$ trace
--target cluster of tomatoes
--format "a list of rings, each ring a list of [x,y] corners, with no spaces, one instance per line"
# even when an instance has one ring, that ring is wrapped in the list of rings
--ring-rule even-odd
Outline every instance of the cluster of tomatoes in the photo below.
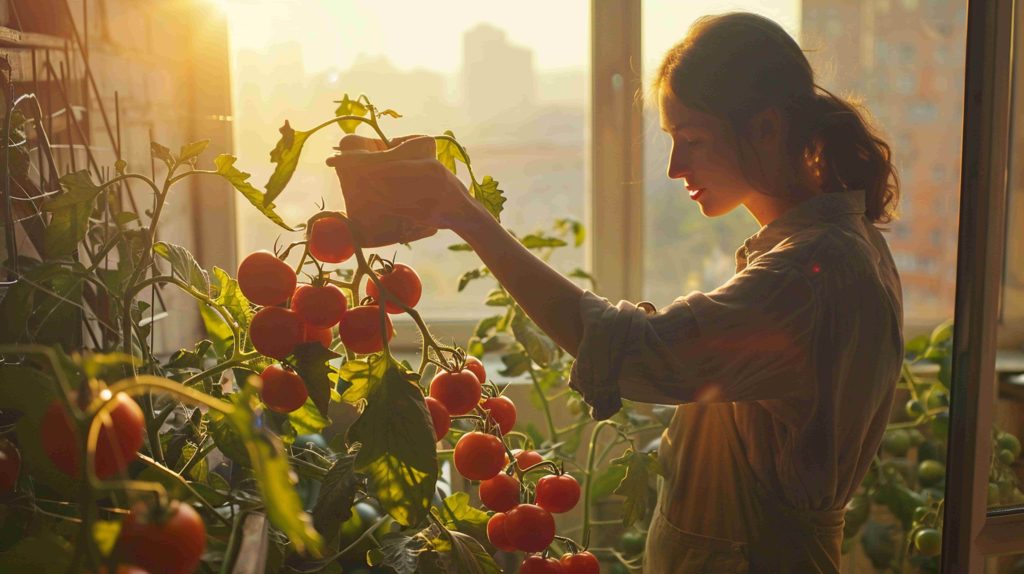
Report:
[[[367,300],[365,304],[350,307],[344,292],[321,273],[309,283],[299,283],[296,271],[269,251],[257,251],[247,256],[239,265],[237,275],[239,287],[249,301],[262,307],[254,315],[249,326],[249,339],[258,353],[284,362],[301,343],[318,342],[328,349],[333,345],[335,326],[344,347],[358,355],[378,352],[383,349],[382,325],[379,306],[380,294],[376,283],[371,280],[366,284]],[[334,264],[346,261],[354,255],[355,248],[347,222],[338,216],[325,212],[312,219],[308,230],[306,249],[316,262]],[[261,397],[267,407],[277,412],[288,413],[300,408],[308,399],[308,391],[301,377],[288,366],[273,363],[263,371]],[[419,302],[423,286],[416,272],[408,265],[386,262],[377,279],[384,288],[410,309]],[[388,341],[395,335],[389,315],[405,312],[401,306],[386,301],[384,323]]]
[[[576,506],[580,498],[580,485],[572,476],[559,472],[539,478],[533,490],[533,503],[524,502],[530,493],[519,480],[529,471],[546,466],[555,467],[534,450],[511,451],[513,461],[509,460],[505,444],[501,437],[513,429],[517,414],[515,404],[505,396],[485,397],[482,383],[487,382],[484,365],[472,356],[466,358],[463,366],[453,371],[442,370],[432,380],[425,400],[432,419],[437,440],[446,435],[450,427],[452,416],[466,415],[477,409],[485,420],[484,428],[494,430],[497,434],[476,430],[463,434],[456,443],[453,456],[456,470],[466,479],[480,481],[479,496],[482,503],[494,512],[487,524],[488,539],[498,549],[510,552],[542,553],[554,540],[556,529],[553,514],[568,512]],[[555,573],[590,574],[599,572],[599,563],[593,554],[583,551],[564,555],[560,560],[537,554],[528,555],[519,569],[523,573]]]

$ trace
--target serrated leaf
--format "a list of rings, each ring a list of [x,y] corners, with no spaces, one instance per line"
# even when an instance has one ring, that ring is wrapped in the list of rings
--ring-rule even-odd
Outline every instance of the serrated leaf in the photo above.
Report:
[[[339,387],[341,394],[341,400],[353,404],[358,403],[368,397],[372,388],[381,381],[378,374],[379,369],[371,369],[371,364],[376,364],[376,361],[381,361],[383,357],[371,355],[366,357],[346,361],[338,370]]]
[[[530,359],[524,352],[515,352],[501,356],[502,363],[505,365],[505,369],[499,370],[499,374],[505,377],[517,377],[529,371]]]
[[[216,291],[215,302],[225,307],[231,317],[244,331],[248,326],[253,316],[253,312],[249,301],[241,291],[236,280],[232,278],[222,268],[214,267],[213,274],[218,286]],[[197,301],[200,307],[200,311],[208,336],[212,340],[215,349],[219,355],[225,355],[231,344],[240,344],[244,347],[246,341],[234,342],[231,329],[220,315],[210,307],[201,301]]]
[[[43,203],[42,209],[52,214],[49,222],[44,231],[44,250],[47,258],[53,259],[69,255],[76,251],[78,245],[85,237],[89,228],[89,218],[93,211],[96,198],[102,190],[93,183],[87,170],[81,170],[61,176],[60,183],[64,192],[56,197]]]
[[[306,435],[318,433],[328,426],[331,422],[329,418],[319,410],[311,399],[307,399],[303,406],[287,414],[287,419],[288,423],[297,435]]]
[[[295,350],[293,366],[306,385],[310,398],[323,416],[327,418],[330,399],[330,390],[332,386],[329,376],[336,369],[328,362],[341,356],[323,347],[319,342],[310,342],[298,345]]]
[[[176,245],[161,241],[154,244],[153,251],[171,264],[172,274],[204,295],[209,295],[210,289],[209,276],[205,270],[200,267],[193,256],[186,248]]]
[[[458,146],[450,140],[442,137],[435,137],[437,157],[438,161],[454,174],[457,173],[456,161],[467,163],[466,158]],[[444,135],[454,139],[454,133],[450,130],[445,130]]]
[[[39,573],[66,572],[71,562],[73,550],[69,541],[57,534],[54,530],[45,528],[38,528],[34,534],[23,538],[8,550],[0,554],[0,562],[6,572],[17,573],[34,572]]]
[[[80,320],[81,311],[78,305],[82,298],[85,269],[78,263],[67,265],[52,263],[42,263],[22,270],[17,283],[7,288],[0,303],[0,342],[11,343],[36,343],[62,346],[66,350],[80,348],[81,334]]]
[[[368,395],[366,408],[348,431],[349,441],[362,443],[355,465],[356,470],[367,474],[370,478],[369,493],[376,497],[386,512],[405,527],[418,524],[426,517],[434,492],[438,470],[436,451],[430,417],[417,382],[418,374],[409,372],[393,361],[383,360],[372,366],[371,376],[380,379],[380,383],[372,386]]]
[[[465,272],[459,279],[458,288],[459,292],[463,291],[470,281],[484,277],[489,275],[489,270],[485,267],[481,267],[476,269]]]
[[[478,322],[474,330],[474,335],[481,338],[487,336],[491,330],[495,328],[501,318],[500,314],[489,317],[483,319]]]
[[[512,319],[511,326],[516,339],[524,348],[532,360],[543,367],[547,367],[553,359],[557,350],[557,346],[521,309],[517,309]]]
[[[627,466],[625,465],[613,464],[601,471],[594,480],[591,494],[594,500],[600,500],[614,493],[616,489],[621,483],[626,474]]]
[[[456,492],[443,500],[444,509],[441,515],[446,519],[448,527],[457,529],[466,532],[476,532],[485,527],[490,517],[486,512],[472,506],[470,502],[469,494],[465,492]]]
[[[489,292],[485,301],[485,305],[490,306],[505,306],[511,304],[513,301],[503,289],[498,288]]]
[[[212,345],[212,341],[207,339],[203,339],[195,345],[194,350],[181,349],[172,354],[165,367],[169,369],[203,369],[204,359]]]
[[[334,463],[325,476],[312,511],[313,522],[316,529],[324,537],[326,547],[336,549],[340,526],[352,516],[355,495],[361,481],[354,469],[355,452],[341,455]]]
[[[375,560],[372,566],[385,566],[391,568],[398,574],[416,574],[419,570],[419,558],[426,545],[426,541],[420,536],[409,536],[400,532],[390,532],[380,537],[379,561]]]
[[[282,219],[274,210],[274,203],[266,201],[263,193],[247,181],[251,174],[241,171],[233,165],[238,159],[230,154],[222,154],[216,157],[214,161],[217,173],[229,182],[235,189],[241,193],[246,200],[269,219],[286,230],[295,231],[295,229],[285,223]]]
[[[465,243],[459,243],[457,244],[450,245],[446,248],[451,251],[464,252],[473,251],[473,248],[469,244]]]
[[[579,247],[583,245],[586,236],[584,226],[577,220],[569,218],[563,218],[556,220],[555,227],[559,232],[564,233],[571,232],[574,237],[574,243],[575,247]]]
[[[539,234],[529,234],[520,240],[523,245],[529,249],[535,249],[557,247],[565,246],[566,242],[558,238],[546,236]]]
[[[485,176],[481,182],[473,181],[471,192],[472,196],[479,201],[500,223],[500,216],[506,199],[503,195],[503,191],[499,189],[498,182],[490,176]]]
[[[169,166],[175,162],[175,159],[168,148],[156,142],[151,142],[151,154],[153,157],[162,161]]]
[[[204,139],[199,141],[190,143],[182,146],[179,153],[179,161],[184,162],[196,157],[206,150],[210,143],[210,139]]]
[[[335,111],[335,116],[344,116],[348,115],[365,117],[369,111],[367,107],[357,100],[351,100],[346,93],[342,100],[335,102],[340,104]],[[355,120],[342,120],[337,123],[343,131],[348,134],[354,133],[358,127],[362,122]]]
[[[479,542],[471,536],[454,530],[446,530],[445,536],[451,543],[450,550],[440,553],[442,561],[447,567],[449,572],[456,572],[460,574],[501,574],[501,570],[493,558]]]
[[[286,119],[284,124],[279,130],[282,136],[270,154],[271,161],[276,164],[275,170],[265,186],[265,194],[263,198],[263,204],[272,206],[274,201],[281,193],[287,185],[295,171],[304,144],[313,131],[295,131]]]
[[[93,538],[97,547],[103,556],[109,556],[114,547],[121,528],[121,522],[109,520],[96,520],[92,525]]]
[[[627,466],[625,475],[614,493],[627,497],[623,504],[623,516],[622,523],[624,527],[628,527],[646,516],[650,501],[650,481],[654,475],[658,474],[658,460],[654,453],[638,452],[628,448],[622,456],[610,462],[614,464]]]

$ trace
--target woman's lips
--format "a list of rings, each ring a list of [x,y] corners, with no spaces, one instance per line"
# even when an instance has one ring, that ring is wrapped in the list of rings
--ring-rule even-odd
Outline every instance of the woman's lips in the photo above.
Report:
[[[689,189],[689,195],[692,200],[697,200],[704,192],[706,188],[698,188],[696,189]]]

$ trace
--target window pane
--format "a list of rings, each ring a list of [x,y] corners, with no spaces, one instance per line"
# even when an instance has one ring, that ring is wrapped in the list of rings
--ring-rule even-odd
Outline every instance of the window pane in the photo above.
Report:
[[[405,116],[383,125],[388,136],[416,133],[439,135],[450,128],[468,149],[477,179],[491,174],[508,198],[501,222],[521,235],[540,229],[550,229],[557,217],[583,218],[585,129],[584,107],[589,57],[589,2],[530,2],[505,5],[463,1],[447,3],[296,1],[221,0],[244,9],[230,11],[234,61],[238,163],[259,186],[272,172],[267,155],[279,138],[278,129],[287,118],[295,129],[307,129],[325,120],[343,94],[365,94],[381,108],[392,108]],[[447,230],[413,244],[411,249],[398,245],[375,251],[415,267],[424,282],[424,296],[418,308],[427,319],[478,319],[491,313],[481,302],[494,281],[476,281],[461,293],[456,290],[460,274],[481,264],[475,254],[450,252],[446,247],[461,240]],[[323,164],[342,134],[334,128],[315,134],[306,145],[298,170],[277,204],[287,223],[304,222],[322,199],[329,209],[345,209],[335,173]],[[243,200],[239,204],[239,255],[271,247],[279,231]],[[564,272],[583,265],[583,249],[564,248],[556,251],[550,262]],[[300,234],[283,234],[282,244],[298,239]]]

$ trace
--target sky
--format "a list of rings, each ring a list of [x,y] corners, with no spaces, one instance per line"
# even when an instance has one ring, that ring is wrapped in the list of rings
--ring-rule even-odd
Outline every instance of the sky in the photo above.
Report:
[[[425,68],[448,74],[457,74],[461,58],[463,31],[479,23],[489,23],[506,30],[510,42],[533,50],[535,68],[540,71],[587,67],[590,39],[590,0],[447,0],[432,2],[415,0],[207,0],[224,10],[228,17],[233,50],[250,49],[262,50],[276,43],[294,41],[301,42],[306,71],[317,72],[328,68],[347,69],[360,53],[384,55],[400,70]],[[773,18],[798,39],[800,0],[733,0],[694,2],[687,0],[646,0],[643,4],[644,65],[648,70],[655,65],[661,54],[682,37],[690,23],[702,14],[736,10],[754,11]]]

